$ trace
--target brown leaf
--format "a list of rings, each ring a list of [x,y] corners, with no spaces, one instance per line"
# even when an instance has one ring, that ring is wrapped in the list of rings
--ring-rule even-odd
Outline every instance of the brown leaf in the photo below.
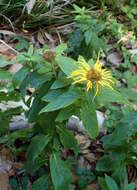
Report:
[[[6,35],[10,35],[12,36],[17,35],[15,33],[8,30],[0,30],[0,33]]]
[[[134,65],[130,67],[132,68],[130,69],[133,74],[136,74],[137,72],[137,67]]]
[[[4,171],[0,170],[0,190],[8,190],[9,188],[9,179],[8,174]]]
[[[47,51],[43,53],[43,58],[49,62],[50,62],[54,61],[55,57],[55,53],[51,51]]]
[[[32,186],[31,182],[28,182],[27,189],[25,190],[32,190]]]
[[[87,149],[90,145],[91,143],[91,139],[90,141],[86,135],[80,135],[78,134],[74,137],[76,137],[79,147],[83,150]]]
[[[98,183],[96,181],[95,183],[88,185],[86,190],[100,190],[100,187]]]
[[[123,58],[121,52],[114,52],[110,53],[107,57],[107,61],[113,65],[114,66],[119,66],[122,62]]]
[[[9,71],[14,74],[15,73],[21,69],[22,67],[22,65],[17,63],[18,64],[14,64],[10,66]]]
[[[41,31],[39,31],[38,33],[38,37],[37,35],[38,39],[39,43],[40,41],[40,44],[44,45],[45,43],[45,41]]]
[[[96,162],[97,160],[96,155],[93,153],[87,153],[89,154],[85,154],[84,157],[90,162]]]

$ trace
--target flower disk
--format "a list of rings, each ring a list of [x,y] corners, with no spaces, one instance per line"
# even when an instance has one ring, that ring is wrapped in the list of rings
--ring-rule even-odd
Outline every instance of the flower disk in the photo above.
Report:
[[[99,56],[96,62],[93,67],[90,67],[86,61],[85,61],[83,57],[80,56],[78,60],[78,69],[72,72],[70,76],[74,81],[73,84],[80,83],[85,83],[87,91],[89,91],[90,88],[91,90],[94,84],[96,87],[96,91],[94,96],[95,98],[99,91],[99,87],[105,87],[105,86],[113,90],[113,86],[114,82],[110,72],[106,69],[102,69],[102,64],[99,60]]]

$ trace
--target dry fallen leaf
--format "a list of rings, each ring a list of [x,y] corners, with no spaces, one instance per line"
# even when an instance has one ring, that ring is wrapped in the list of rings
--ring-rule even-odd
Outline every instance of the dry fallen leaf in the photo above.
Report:
[[[32,186],[31,182],[28,182],[27,189],[25,190],[32,190]]]
[[[122,53],[115,52],[110,53],[107,57],[107,61],[113,65],[114,66],[119,66],[122,62],[123,58],[121,54]]]
[[[0,169],[0,190],[8,190],[9,188],[9,179],[8,174],[4,171]]]
[[[87,186],[86,190],[100,190],[100,187],[98,183],[96,182],[94,182],[94,183]]]
[[[17,63],[18,64],[14,64],[10,66],[9,71],[13,74],[20,70],[22,67],[22,65]]]
[[[8,30],[0,30],[0,32],[1,34],[14,36],[17,35],[15,33]]]
[[[39,31],[37,36],[38,38],[38,42],[39,40],[40,44],[45,45],[45,41],[43,35],[41,31]]]
[[[92,162],[96,162],[97,160],[97,158],[94,153],[87,153],[89,154],[85,154],[84,157],[91,163]]]
[[[90,141],[86,135],[82,135],[78,134],[74,137],[76,137],[78,144],[80,148],[80,149],[84,150],[88,148],[90,146],[91,142],[91,139]]]
[[[9,178],[8,173],[12,167],[13,161],[13,157],[9,149],[5,148],[2,148],[0,152],[0,190],[8,190],[9,188]]]

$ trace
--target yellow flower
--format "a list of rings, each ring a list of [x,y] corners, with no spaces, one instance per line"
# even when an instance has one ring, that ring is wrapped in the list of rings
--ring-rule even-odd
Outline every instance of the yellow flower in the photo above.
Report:
[[[96,62],[93,67],[90,67],[88,63],[84,60],[84,58],[80,56],[78,60],[78,69],[72,72],[70,76],[68,76],[74,80],[73,84],[80,83],[86,83],[86,89],[88,92],[90,88],[91,90],[94,84],[96,88],[96,91],[94,97],[95,98],[99,91],[99,87],[105,87],[105,86],[113,90],[113,86],[114,82],[112,76],[111,77],[111,72],[106,69],[102,69],[102,64],[99,60],[99,55]]]

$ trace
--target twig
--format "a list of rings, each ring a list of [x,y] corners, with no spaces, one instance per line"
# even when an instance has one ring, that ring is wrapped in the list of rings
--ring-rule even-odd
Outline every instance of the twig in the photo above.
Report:
[[[14,33],[16,33],[13,25],[9,18],[4,15],[0,13],[0,16],[4,17],[7,21],[8,19],[8,23],[9,22]]]
[[[0,42],[6,46],[10,49],[12,50],[17,54],[19,52],[17,51],[13,48],[7,44],[7,43],[0,39]]]
[[[59,32],[56,28],[56,32],[58,36],[60,44],[62,43],[62,40]]]
[[[57,29],[67,28],[65,27],[70,26],[74,26],[74,22],[68,24],[66,24],[59,26],[57,26]]]

